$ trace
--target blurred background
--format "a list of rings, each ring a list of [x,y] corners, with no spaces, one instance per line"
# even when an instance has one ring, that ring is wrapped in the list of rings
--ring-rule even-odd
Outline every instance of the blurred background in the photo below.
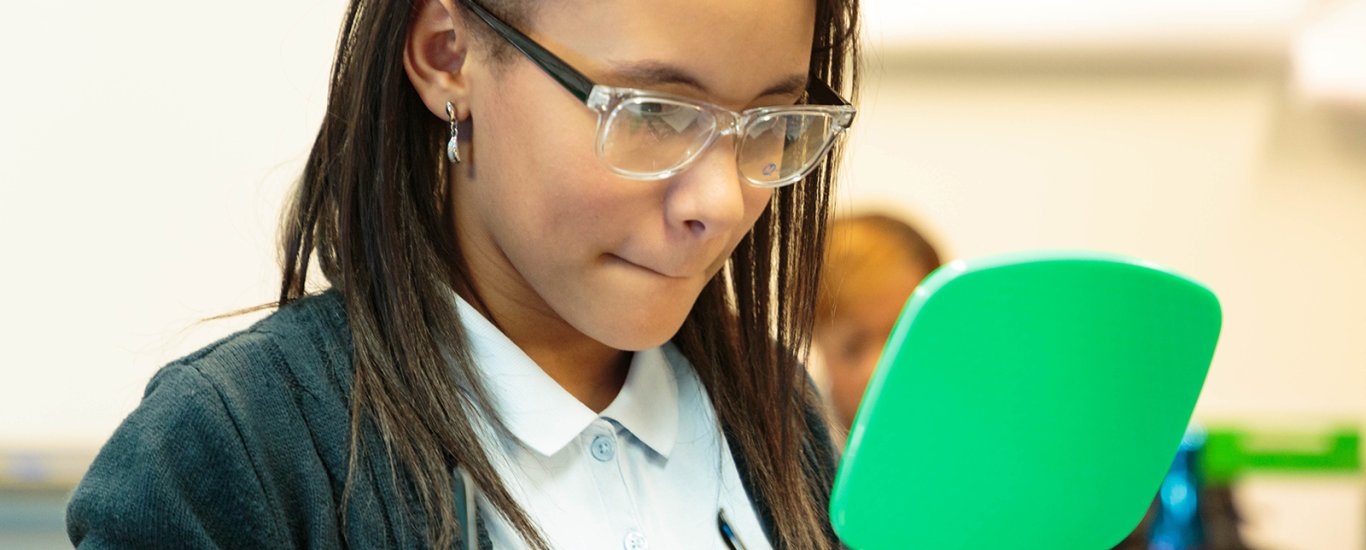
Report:
[[[1359,426],[1366,420],[1366,0],[918,0],[864,0],[866,68],[858,120],[851,136],[838,213],[880,212],[913,222],[947,260],[1029,249],[1086,248],[1144,257],[1201,280],[1222,297],[1225,329],[1196,415],[1219,462],[1210,478],[1225,486],[1241,517],[1240,536],[1256,549],[1366,549],[1366,489],[1360,468]],[[104,439],[135,406],[149,377],[159,366],[250,323],[260,315],[203,323],[200,319],[268,301],[276,294],[275,220],[323,115],[327,74],[344,1],[120,2],[71,1],[9,3],[0,22],[0,233],[6,256],[0,305],[0,548],[63,547],[63,501]]]

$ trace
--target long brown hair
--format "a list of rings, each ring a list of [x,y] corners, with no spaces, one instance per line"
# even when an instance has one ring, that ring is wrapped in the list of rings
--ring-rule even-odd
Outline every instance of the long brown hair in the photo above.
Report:
[[[352,0],[345,14],[332,71],[326,116],[282,221],[282,306],[307,294],[306,279],[314,256],[325,279],[343,295],[354,346],[354,392],[352,397],[350,471],[356,472],[363,430],[373,430],[406,479],[397,486],[422,505],[429,545],[446,549],[457,539],[451,466],[466,470],[491,504],[533,548],[548,546],[532,520],[518,507],[491,466],[470,421],[490,410],[477,366],[470,360],[464,331],[449,297],[451,290],[472,291],[443,199],[448,176],[443,150],[446,125],[429,113],[406,76],[401,57],[418,1]],[[705,288],[674,341],[692,363],[711,398],[723,430],[746,465],[751,491],[768,503],[780,548],[822,548],[828,545],[820,499],[827,497],[831,481],[808,448],[813,427],[803,412],[817,404],[799,360],[808,350],[819,273],[813,259],[820,258],[839,148],[805,181],[781,189],[720,274]],[[852,95],[856,87],[858,0],[818,0],[810,75]],[[525,21],[534,2],[501,0],[484,4],[513,23]]]

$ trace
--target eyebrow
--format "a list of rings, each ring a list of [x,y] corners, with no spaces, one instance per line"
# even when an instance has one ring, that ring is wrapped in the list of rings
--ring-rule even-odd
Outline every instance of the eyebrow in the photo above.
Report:
[[[700,79],[682,68],[656,61],[639,61],[617,64],[609,73],[613,79],[644,87],[656,85],[675,84],[690,87],[708,96],[715,95]],[[776,82],[755,97],[796,94],[805,90],[809,82],[806,74],[792,74]]]

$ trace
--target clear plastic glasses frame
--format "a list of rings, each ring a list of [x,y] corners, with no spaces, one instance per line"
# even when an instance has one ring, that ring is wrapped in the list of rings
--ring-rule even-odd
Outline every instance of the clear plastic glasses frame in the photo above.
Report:
[[[617,174],[635,179],[650,180],[668,178],[683,172],[718,140],[726,136],[734,136],[737,170],[749,184],[761,187],[779,187],[799,181],[811,172],[852,122],[854,111],[852,106],[822,105],[803,105],[755,108],[738,113],[716,105],[679,96],[642,90],[594,85],[586,104],[599,114],[596,150],[598,157]],[[690,133],[663,123],[665,134],[674,133],[679,143],[673,146],[652,142],[634,152],[636,158],[616,153],[619,141],[633,138],[621,136],[623,126],[641,124],[648,119],[639,109],[657,110],[670,109],[680,112],[692,128]]]
[[[811,78],[803,103],[797,105],[755,108],[738,113],[716,105],[681,96],[643,90],[599,85],[520,31],[494,15],[475,0],[461,0],[471,11],[598,115],[596,155],[613,172],[632,179],[653,180],[668,178],[685,171],[719,139],[734,135],[737,170],[748,184],[766,188],[779,187],[800,181],[820,164],[841,135],[851,126],[857,110],[820,79]],[[644,129],[640,137],[626,134]]]

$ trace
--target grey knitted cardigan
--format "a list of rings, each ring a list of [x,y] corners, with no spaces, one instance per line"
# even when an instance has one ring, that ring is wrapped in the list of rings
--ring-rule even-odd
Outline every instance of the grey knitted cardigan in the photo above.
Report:
[[[352,344],[343,303],[336,289],[293,302],[250,327],[165,366],[150,381],[140,406],[124,421],[102,449],[72,497],[66,514],[69,539],[80,548],[424,548],[425,527],[419,504],[395,491],[395,477],[373,430],[362,430],[362,461],[346,509],[339,507],[348,470]],[[819,412],[805,411],[815,436],[803,449],[830,473],[836,459]],[[770,511],[751,483],[744,457],[732,446],[738,469],[771,541],[777,542]],[[454,475],[458,517],[466,518],[464,484]],[[491,548],[482,522],[476,520],[477,548]],[[815,496],[826,506],[829,496],[828,486]],[[827,536],[835,540],[827,521]]]

